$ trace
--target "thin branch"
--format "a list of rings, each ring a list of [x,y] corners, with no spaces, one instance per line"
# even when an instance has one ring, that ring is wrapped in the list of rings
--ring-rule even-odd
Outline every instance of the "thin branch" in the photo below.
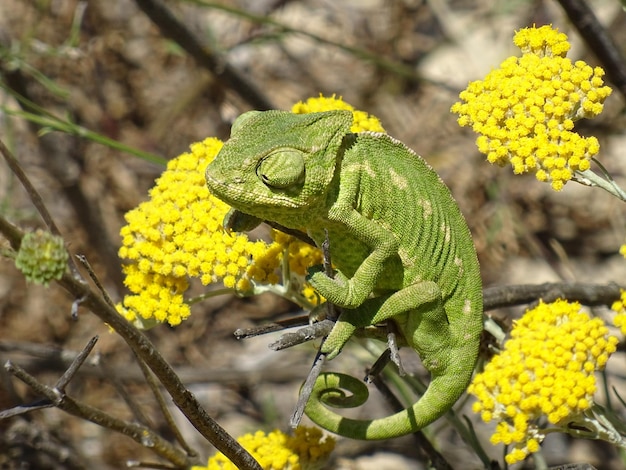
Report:
[[[0,411],[0,421],[37,410],[54,407],[54,406],[50,401],[46,399],[47,400],[41,400],[25,405],[19,405],[9,409]]]
[[[299,426],[303,416],[305,407],[312,393],[315,383],[321,372],[325,361],[326,355],[318,352],[311,368],[304,383],[301,388],[295,409],[290,419],[290,426],[293,430]]]
[[[104,299],[111,307],[115,308],[115,304],[107,293],[95,272],[91,266],[85,255],[77,254],[76,257],[87,271],[89,276],[99,290],[102,295]]]
[[[94,335],[85,347],[76,357],[70,366],[55,384],[55,388],[61,392],[65,392],[66,387],[86,360],[93,349],[99,337]]]
[[[365,383],[374,383],[376,377],[380,375],[385,368],[391,361],[391,352],[389,348],[386,348],[380,356],[376,360],[373,364],[366,372],[364,379]]]
[[[301,309],[300,315],[290,318],[248,328],[245,329],[239,328],[235,330],[234,335],[237,339],[245,339],[289,328],[306,325],[310,322],[308,313]]]
[[[76,299],[82,299],[81,305],[88,309],[117,332],[137,355],[145,362],[168,392],[176,405],[200,434],[204,437],[236,465],[240,468],[252,470],[261,470],[260,466],[252,456],[210,416],[194,395],[185,387],[176,373],[146,336],[130,324],[110,305],[99,294],[95,292],[85,283],[78,280],[66,273],[58,283]],[[19,241],[23,235],[19,230],[7,222],[0,215],[0,231],[7,228],[9,232],[3,234],[16,238],[19,247]]]
[[[592,159],[599,167],[602,173],[602,176],[589,169],[584,171],[575,171],[572,177],[572,180],[589,187],[599,187],[622,201],[626,201],[626,193],[615,181],[598,160]]]
[[[143,446],[150,448],[152,451],[178,466],[186,468],[193,464],[182,452],[149,428],[145,426],[115,418],[98,409],[74,399],[58,389],[44,385],[19,366],[9,361],[4,365],[7,371],[31,387],[36,393],[45,397],[50,404],[68,413],[106,428],[114,430],[131,438]]]
[[[484,299],[484,310],[488,311],[500,308],[533,303],[542,298],[546,303],[561,298],[573,301],[578,301],[587,306],[611,305],[614,301],[620,299],[620,286],[616,284],[608,284],[604,285],[580,283],[545,283],[534,285],[510,285],[485,288],[483,293]],[[334,323],[328,319],[309,325],[309,315],[302,315],[282,322],[276,322],[247,329],[238,329],[235,334],[238,339],[242,339],[267,333],[298,326],[304,326],[297,331],[286,333],[268,346],[272,349],[278,351],[327,335],[330,331]],[[364,336],[373,337],[372,332],[367,332]],[[385,336],[387,332],[381,331],[381,337]]]
[[[142,359],[135,355],[146,382],[149,386],[158,404],[160,410],[167,423],[170,430],[173,434],[177,441],[190,457],[196,457],[197,453],[186,441],[169,410],[162,393],[161,393],[159,385],[154,376]]]
[[[301,328],[295,332],[287,333],[283,334],[279,339],[269,345],[272,350],[278,351],[284,349],[321,337],[326,336],[331,330],[334,325],[334,322],[330,320],[324,320],[302,328]]]
[[[84,298],[83,305],[102,320],[113,328],[126,342],[131,348],[150,368],[169,393],[176,405],[196,429],[213,445],[239,467],[254,470],[261,470],[260,466],[248,452],[214,420],[210,416],[196,398],[184,385],[174,371],[147,337],[128,322],[101,297],[94,292],[87,286],[78,282],[70,276],[65,275],[58,283],[76,298]]]
[[[293,430],[299,426],[303,416],[306,405],[309,400],[326,359],[326,353],[322,353],[321,349],[328,335],[324,335],[324,338],[316,355],[312,366],[300,391],[296,406],[290,420],[290,425]],[[323,267],[325,275],[332,279],[334,276],[334,272],[332,266],[330,250],[330,241],[328,232],[325,228],[325,238],[321,248],[323,253]],[[326,302],[326,310],[327,312],[325,321],[331,323],[331,331],[334,326],[339,316],[337,307],[332,302]]]
[[[12,249],[16,251],[19,250],[20,245],[23,234],[16,226],[12,224],[7,220],[4,217],[0,216],[0,233],[8,240],[10,244]]]
[[[512,285],[492,287],[484,289],[484,307],[485,311],[493,310],[499,308],[532,303],[542,299],[546,302],[551,302],[559,298],[571,301],[578,301],[587,306],[593,306],[610,305],[620,298],[620,286],[612,283],[605,285],[578,283],[545,283],[534,285]]]
[[[323,255],[323,267],[325,275],[332,279],[334,278],[334,271],[332,265],[331,255],[330,250],[330,242],[328,230],[325,227],[324,231],[325,237],[323,242],[321,248]],[[326,306],[327,314],[326,319],[336,322],[339,316],[339,310],[337,306],[330,302],[326,302]]]

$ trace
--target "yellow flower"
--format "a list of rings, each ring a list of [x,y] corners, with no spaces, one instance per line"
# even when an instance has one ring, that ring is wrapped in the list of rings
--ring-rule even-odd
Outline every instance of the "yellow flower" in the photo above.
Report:
[[[159,322],[167,321],[171,325],[176,325],[189,316],[189,306],[183,302],[183,295],[189,286],[188,278],[199,278],[204,285],[221,280],[225,286],[243,291],[249,288],[250,279],[263,282],[272,276],[280,261],[276,259],[273,265],[265,260],[262,266],[254,263],[267,252],[269,246],[263,241],[252,242],[244,235],[226,233],[222,227],[222,221],[229,209],[227,205],[210,194],[204,181],[204,169],[220,150],[222,142],[214,138],[209,138],[191,145],[191,151],[183,154],[170,161],[166,169],[150,192],[150,199],[124,215],[128,224],[121,229],[122,243],[118,256],[131,262],[125,266],[125,284],[133,295],[126,296],[118,309],[129,321],[154,319]]]
[[[530,453],[537,451],[545,435],[538,423],[541,417],[545,417],[549,423],[564,430],[587,410],[591,408],[596,387],[594,372],[603,369],[610,355],[615,352],[618,341],[616,337],[609,335],[608,329],[600,318],[591,318],[581,310],[581,304],[558,300],[549,304],[541,302],[537,307],[529,311],[514,325],[510,340],[505,343],[503,351],[492,359],[481,373],[475,377],[467,391],[479,400],[473,405],[473,411],[481,414],[482,419],[487,422],[495,419],[498,423],[490,441],[494,444],[501,443],[512,446],[512,450],[505,458],[509,464],[522,460]]]
[[[622,334],[626,335],[626,291],[622,289],[621,294],[620,300],[615,301],[610,308],[617,313],[613,320],[614,325],[619,328]]]
[[[251,434],[247,434],[239,438],[238,442],[256,459],[264,470],[318,470],[324,468],[330,454],[334,448],[335,440],[329,436],[324,436],[319,429],[308,427],[298,427],[292,437],[277,430],[273,431],[267,434],[261,431]],[[209,458],[207,466],[194,466],[191,470],[238,470],[223,454],[218,452],[215,456]]]
[[[301,101],[292,106],[292,112],[298,114],[302,114],[335,110],[348,110],[353,112],[353,124],[350,131],[355,133],[368,131],[375,132],[386,132],[377,118],[363,111],[359,111],[349,104],[343,101],[342,98],[336,98],[334,94],[330,97],[325,97],[321,95],[316,98],[308,98],[305,103]]]
[[[175,326],[188,317],[190,313],[189,305],[184,302],[183,295],[189,286],[188,279],[184,277],[166,276],[152,272],[142,272],[137,264],[124,265],[125,283],[132,293],[124,297],[123,304],[117,306],[119,312],[130,322],[136,322],[145,327],[151,326],[158,322],[163,322],[167,321],[170,325]]]
[[[548,26],[521,29],[514,37],[514,42],[522,51],[522,57],[510,57],[482,80],[471,82],[460,95],[461,101],[454,104],[450,111],[459,115],[458,122],[460,126],[471,126],[479,136],[476,141],[479,151],[485,154],[489,162],[502,166],[509,163],[516,174],[534,172],[539,181],[550,182],[554,190],[561,190],[566,182],[571,179],[575,172],[590,169],[590,159],[599,152],[599,143],[595,137],[584,138],[572,130],[577,119],[594,117],[602,111],[604,100],[611,94],[611,89],[603,84],[604,71],[599,67],[593,68],[582,61],[573,62],[565,56],[569,48],[566,35]]]
[[[272,230],[272,239],[279,245],[285,248],[284,252],[288,254],[288,261],[291,272],[301,276],[306,276],[308,268],[315,265],[322,264],[323,258],[321,251],[317,248],[290,235],[285,234],[277,230]]]

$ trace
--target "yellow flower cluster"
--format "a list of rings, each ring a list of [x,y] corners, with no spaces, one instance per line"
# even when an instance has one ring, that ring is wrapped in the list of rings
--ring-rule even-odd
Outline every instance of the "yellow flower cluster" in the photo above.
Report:
[[[205,184],[204,173],[206,166],[217,155],[223,144],[219,139],[208,138],[201,142],[192,144],[189,151],[170,161],[166,169],[150,192],[150,199],[124,215],[128,224],[121,229],[122,245],[119,251],[120,258],[129,262],[124,266],[125,284],[131,293],[118,306],[118,311],[130,321],[146,327],[158,322],[167,322],[174,327],[190,315],[190,306],[184,299],[184,293],[189,289],[189,278],[199,278],[203,285],[220,281],[228,288],[244,293],[252,292],[255,284],[279,284],[281,277],[276,273],[286,255],[291,276],[300,276],[301,282],[292,284],[300,289],[299,296],[312,304],[319,304],[320,298],[304,280],[307,268],[323,261],[320,250],[278,231],[272,231],[273,242],[252,241],[244,234],[230,234],[223,231],[222,222],[230,207],[210,194]],[[351,110],[354,115],[353,131],[384,131],[378,119],[354,108],[338,98],[321,96],[294,105],[294,112],[302,113],[343,109]]]
[[[603,84],[604,71],[599,67],[592,68],[583,61],[572,62],[565,56],[570,47],[566,35],[549,26],[522,29],[514,36],[514,43],[521,49],[523,56],[507,58],[498,69],[493,70],[482,80],[472,82],[460,94],[461,101],[454,104],[450,111],[459,115],[458,123],[462,126],[471,126],[479,136],[476,141],[479,151],[487,156],[489,162],[504,166],[508,161],[516,174],[534,172],[539,181],[550,182],[553,189],[559,191],[575,172],[590,169],[590,159],[599,152],[599,141],[594,137],[584,138],[572,130],[577,119],[594,117],[602,111],[604,100],[611,94],[611,89]]]
[[[325,465],[335,445],[335,440],[329,436],[324,436],[318,428],[300,427],[295,430],[293,437],[276,430],[267,434],[259,430],[254,434],[247,434],[239,438],[238,442],[256,459],[264,470],[321,470]],[[194,466],[191,470],[238,470],[222,453],[218,453],[209,459],[207,466]]]
[[[310,305],[314,306],[320,304],[323,300],[311,285],[305,281],[308,268],[312,266],[323,264],[323,255],[321,250],[295,237],[273,229],[271,235],[275,246],[280,252],[281,256],[287,256],[287,260],[292,285],[298,290],[301,297]]]
[[[334,94],[330,97],[325,97],[321,95],[316,98],[309,98],[304,102],[300,101],[292,107],[292,112],[298,114],[302,114],[327,111],[332,110],[348,110],[353,112],[353,123],[350,131],[355,133],[368,131],[373,132],[385,132],[378,118],[374,117],[363,111],[356,110],[353,106],[345,102],[340,98],[335,98]]]
[[[288,261],[291,272],[301,276],[306,276],[308,268],[314,265],[321,264],[323,261],[321,250],[305,242],[299,240],[295,237],[276,230],[272,230],[272,240],[281,246],[287,247],[286,252],[288,256]]]
[[[262,282],[276,280],[274,272],[279,261],[269,262],[266,257],[258,263],[253,262],[267,253],[268,245],[262,241],[252,242],[244,235],[228,234],[222,228],[222,221],[229,207],[209,193],[204,180],[204,169],[220,150],[222,142],[214,138],[208,138],[202,142],[191,145],[191,150],[170,161],[165,171],[150,192],[150,199],[124,215],[128,224],[121,229],[122,245],[119,251],[120,258],[130,261],[124,268],[125,284],[133,295],[127,295],[118,309],[129,321],[154,319],[159,322],[167,321],[171,325],[176,325],[189,316],[189,306],[183,301],[183,295],[189,286],[188,277],[198,277],[204,285],[221,280],[226,287],[247,291],[251,279]]]
[[[473,407],[474,412],[480,413],[483,420],[487,422],[494,420],[498,422],[490,441],[494,444],[502,443],[513,446],[512,450],[506,457],[506,461],[510,464],[523,460],[528,454],[537,451],[545,435],[538,425],[538,419],[544,415],[551,424],[563,427],[578,415],[591,407],[596,386],[594,372],[603,369],[610,355],[616,350],[617,338],[608,334],[608,329],[600,318],[591,318],[581,310],[581,304],[558,300],[549,304],[541,302],[537,307],[529,311],[514,325],[510,340],[505,343],[503,351],[492,359],[481,373],[475,377],[468,390],[478,400]]]

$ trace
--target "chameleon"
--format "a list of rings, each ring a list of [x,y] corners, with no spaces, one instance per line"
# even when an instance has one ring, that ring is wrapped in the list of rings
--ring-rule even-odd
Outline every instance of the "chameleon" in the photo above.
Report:
[[[234,121],[229,139],[206,169],[206,180],[210,192],[243,215],[240,223],[223,223],[246,231],[265,220],[304,233],[319,247],[327,240],[334,272],[331,277],[320,267],[311,268],[308,281],[327,301],[339,307],[340,315],[319,350],[330,360],[337,356],[350,338],[359,330],[388,321],[393,322],[401,343],[415,350],[432,377],[426,391],[413,405],[393,415],[375,419],[351,419],[333,411],[323,404],[340,407],[345,389],[367,400],[367,386],[351,376],[332,372],[323,373],[317,379],[304,411],[312,421],[331,432],[352,438],[370,440],[398,437],[420,430],[449,411],[468,386],[476,363],[483,323],[482,286],[477,256],[469,228],[449,190],[434,170],[410,148],[385,133],[350,132],[353,117],[350,111],[340,110],[303,114],[274,110],[246,112]],[[359,384],[365,391],[353,389]]]

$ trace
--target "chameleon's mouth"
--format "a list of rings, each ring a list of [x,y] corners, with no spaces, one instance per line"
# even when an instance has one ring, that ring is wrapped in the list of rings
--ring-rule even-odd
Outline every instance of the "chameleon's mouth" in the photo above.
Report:
[[[209,168],[208,167],[205,176],[206,181],[208,188],[212,193],[215,188],[219,188],[225,186],[226,186],[226,184],[221,182],[218,178],[213,176],[213,174],[209,172]]]
[[[205,171],[205,178],[209,191],[221,199],[230,195],[238,196],[244,192],[241,178],[233,177],[232,175],[236,174],[236,171],[229,172],[223,171],[216,163],[214,159],[207,167]],[[230,173],[230,178],[227,173]]]
[[[239,185],[234,182],[224,180],[212,174],[207,171],[205,177],[208,189],[211,194],[221,200],[232,206],[232,202],[237,200],[237,198],[243,194],[244,190],[243,186]]]

